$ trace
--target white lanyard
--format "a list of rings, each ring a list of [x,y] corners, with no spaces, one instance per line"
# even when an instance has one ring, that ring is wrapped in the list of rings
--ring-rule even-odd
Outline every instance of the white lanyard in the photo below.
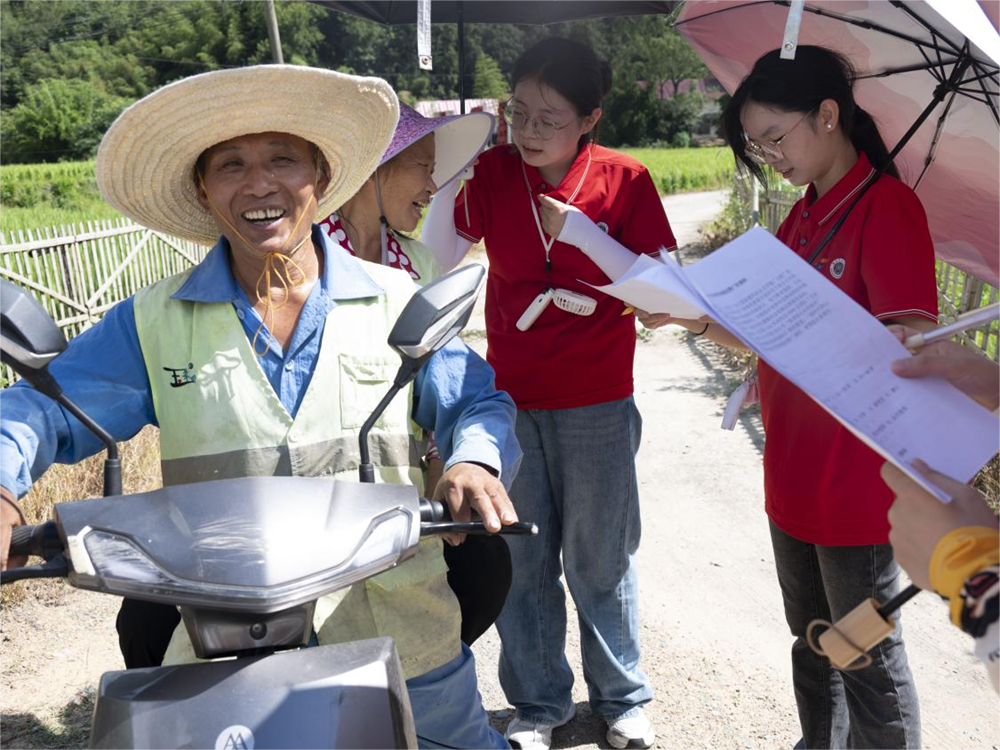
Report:
[[[542,226],[532,190],[528,180],[523,159],[521,160],[522,173],[527,190],[530,204],[537,230],[543,246],[545,254],[546,270],[551,271],[550,251],[556,239],[552,236],[547,240]],[[591,152],[588,148],[587,155],[587,164],[575,189],[567,201],[567,205],[571,205],[581,190],[590,167],[591,161]]]

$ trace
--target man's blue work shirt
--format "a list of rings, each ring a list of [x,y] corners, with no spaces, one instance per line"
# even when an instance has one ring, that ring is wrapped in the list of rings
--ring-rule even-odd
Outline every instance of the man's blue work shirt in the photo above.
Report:
[[[447,467],[460,462],[474,462],[494,468],[508,487],[520,462],[521,453],[514,434],[515,405],[506,393],[495,390],[493,368],[456,338],[425,363],[414,384],[414,420],[421,426],[434,431]],[[147,424],[157,425],[148,377],[135,324],[132,297],[112,308],[100,322],[70,341],[67,349],[48,368],[68,395],[118,441],[128,440]],[[257,338],[258,353],[269,340],[266,353],[257,357],[265,374],[290,415],[295,416],[317,361],[325,319],[339,301],[377,296],[385,293],[365,271],[361,262],[333,243],[314,224],[312,239],[324,252],[323,272],[307,298],[286,351],[262,328]],[[22,382],[0,392],[0,484],[20,497],[52,463],[74,463],[105,448],[96,437],[64,409]],[[248,337],[252,341],[263,321],[231,273],[228,242],[222,238],[172,297],[203,303],[231,302]]]

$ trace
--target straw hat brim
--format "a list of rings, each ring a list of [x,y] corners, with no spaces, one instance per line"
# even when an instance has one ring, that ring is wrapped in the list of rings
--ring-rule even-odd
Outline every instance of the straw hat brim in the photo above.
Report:
[[[200,205],[193,175],[198,156],[212,145],[240,136],[265,132],[291,133],[315,144],[325,156],[331,169],[331,181],[319,202],[317,217],[327,216],[354,195],[376,168],[393,135],[398,116],[398,100],[389,85],[381,79],[354,76],[321,69],[288,65],[263,65],[205,73],[169,84],[133,104],[118,117],[101,142],[96,161],[97,184],[104,198],[120,212],[149,229],[212,246],[222,234],[214,219]]]

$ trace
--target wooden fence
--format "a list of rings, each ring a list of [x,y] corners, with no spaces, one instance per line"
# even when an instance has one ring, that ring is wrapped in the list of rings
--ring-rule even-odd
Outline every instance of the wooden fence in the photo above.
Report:
[[[994,303],[1000,298],[998,289],[940,260],[936,264],[939,305],[939,319],[942,324],[950,322],[962,313]],[[761,224],[773,232],[787,215],[797,199],[786,192],[766,191],[759,196],[759,215]],[[995,361],[1000,362],[1000,323],[996,320],[975,329],[959,334],[956,339],[965,345],[973,347]]]
[[[180,272],[197,263],[206,255],[207,247],[154,232],[123,218],[98,222],[0,234],[0,276],[32,291],[69,339],[92,325],[111,307],[153,282]],[[2,375],[4,384],[12,383],[17,376],[4,365]]]

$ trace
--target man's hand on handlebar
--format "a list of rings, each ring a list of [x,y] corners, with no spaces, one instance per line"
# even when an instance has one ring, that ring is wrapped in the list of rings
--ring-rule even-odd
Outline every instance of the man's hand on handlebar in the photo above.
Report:
[[[8,559],[12,528],[26,523],[24,516],[13,494],[6,488],[0,486],[0,570],[24,566],[27,562],[27,557],[17,557]]]
[[[500,531],[501,525],[509,525],[518,521],[517,515],[502,483],[486,469],[476,464],[468,463],[457,463],[446,471],[434,490],[432,499],[443,500],[447,503],[453,522],[470,522],[473,509],[477,512],[488,530],[492,532]],[[444,537],[452,545],[461,544],[465,539],[466,534],[449,534]]]

